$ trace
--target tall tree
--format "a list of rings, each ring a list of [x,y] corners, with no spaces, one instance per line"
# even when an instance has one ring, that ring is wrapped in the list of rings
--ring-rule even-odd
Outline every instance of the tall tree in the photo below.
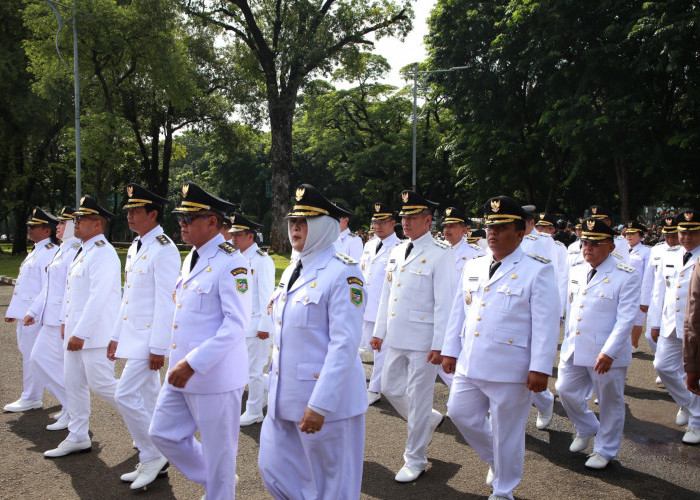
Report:
[[[256,85],[251,85],[250,103],[256,105],[266,103],[271,135],[270,157],[272,173],[271,185],[273,226],[271,236],[271,247],[277,251],[287,250],[289,245],[282,221],[289,205],[292,152],[292,130],[297,96],[312,74],[330,71],[335,64],[342,63],[347,57],[372,44],[368,37],[372,33],[376,38],[396,35],[403,37],[411,28],[412,11],[409,0],[316,0],[182,0],[185,11],[209,24],[221,27],[233,36],[231,55],[237,71],[247,74]]]

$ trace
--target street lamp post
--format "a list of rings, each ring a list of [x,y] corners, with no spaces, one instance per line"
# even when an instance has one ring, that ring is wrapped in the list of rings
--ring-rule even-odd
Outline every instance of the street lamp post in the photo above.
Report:
[[[68,70],[74,74],[74,102],[75,124],[76,178],[76,207],[80,205],[81,193],[81,139],[80,116],[80,94],[79,71],[78,49],[77,28],[77,0],[75,0],[72,7],[60,3],[53,0],[44,0],[54,13],[58,23],[58,28],[55,38],[55,44],[58,55],[62,63]],[[62,7],[68,9],[72,9],[72,17],[67,20],[72,21],[73,27],[73,56],[74,60],[73,69],[66,63],[61,54],[59,49],[58,42],[59,35],[65,23],[57,7]]]
[[[413,77],[414,81],[413,90],[413,128],[412,151],[412,190],[416,190],[417,182],[416,152],[417,148],[416,142],[417,132],[417,101],[418,79],[418,75],[425,75],[422,87],[424,87],[427,79],[431,74],[438,73],[444,73],[467,69],[467,66],[457,66],[446,69],[430,70],[418,71],[418,65],[416,62],[413,69]]]

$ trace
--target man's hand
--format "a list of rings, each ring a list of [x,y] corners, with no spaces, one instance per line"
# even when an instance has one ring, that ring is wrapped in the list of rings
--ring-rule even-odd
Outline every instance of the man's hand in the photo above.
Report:
[[[67,350],[70,351],[77,351],[82,350],[84,343],[84,339],[79,338],[75,336],[71,336],[69,339],[67,346]]]
[[[65,324],[62,324],[61,327],[61,338],[63,341],[65,334]]]
[[[527,378],[526,387],[530,390],[534,392],[541,392],[547,389],[547,384],[549,376],[540,372],[530,371]]]
[[[118,346],[118,342],[116,341],[110,340],[110,341],[107,348],[107,353],[106,355],[108,360],[113,361],[117,359],[115,355]]]
[[[686,373],[686,385],[688,390],[696,395],[700,395],[700,389],[699,380],[700,378],[698,373]]]
[[[600,374],[603,374],[609,371],[613,363],[613,359],[605,354],[604,353],[600,353],[597,358],[594,367],[594,371]]]
[[[150,353],[149,360],[149,366],[150,370],[156,371],[161,369],[164,365],[165,356],[156,354]]]
[[[654,342],[658,342],[658,340],[660,333],[660,328],[652,328],[650,333],[651,337]]]
[[[16,321],[18,319],[16,318],[11,318],[5,317],[4,320],[7,323],[11,323]]]
[[[647,305],[640,305],[640,310],[645,313],[647,313],[649,306]]]
[[[35,320],[34,319],[31,315],[27,314],[24,318],[22,322],[22,325],[25,326],[29,326],[35,324]]]
[[[442,367],[445,372],[445,373],[450,374],[455,372],[457,358],[447,356],[443,356],[442,359]]]
[[[428,355],[426,361],[426,362],[431,363],[435,365],[440,365],[442,362],[442,357],[439,350],[431,350]]]
[[[256,337],[262,340],[269,338],[269,332],[258,331]]]
[[[168,382],[172,385],[177,388],[184,388],[187,383],[189,379],[194,373],[194,371],[189,364],[186,359],[182,359],[168,372]]]
[[[383,341],[383,340],[376,337],[372,337],[370,341],[370,345],[372,349],[378,351],[376,352],[380,352]]]
[[[305,410],[305,411],[301,421],[298,427],[300,431],[304,432],[308,434],[312,434],[316,432],[321,430],[324,422],[325,417],[317,413],[308,407]]]

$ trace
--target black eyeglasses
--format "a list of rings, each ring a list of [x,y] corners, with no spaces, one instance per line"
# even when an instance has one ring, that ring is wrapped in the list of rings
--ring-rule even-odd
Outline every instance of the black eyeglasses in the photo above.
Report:
[[[78,215],[80,216],[75,216],[73,220],[75,224],[76,223],[79,223],[83,220],[93,220],[95,219],[90,217],[92,216],[86,215]]]
[[[599,246],[601,242],[595,241],[585,240],[581,240],[581,242],[582,246],[586,246],[597,247]]]
[[[176,214],[176,218],[179,224],[183,223],[186,225],[190,225],[194,219],[201,218],[206,218],[214,216],[216,215],[210,214]]]

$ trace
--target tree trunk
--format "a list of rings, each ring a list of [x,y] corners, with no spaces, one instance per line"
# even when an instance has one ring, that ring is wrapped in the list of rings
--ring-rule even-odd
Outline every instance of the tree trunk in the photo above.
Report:
[[[27,253],[27,228],[26,223],[27,217],[26,202],[18,205],[13,209],[13,214],[15,222],[15,227],[14,238],[12,246],[12,255],[19,255]]]
[[[269,102],[271,130],[271,146],[270,157],[272,174],[271,179],[271,209],[272,213],[270,233],[270,245],[272,250],[277,253],[291,253],[291,247],[288,236],[287,225],[284,218],[290,209],[290,176],[292,160],[292,131],[294,108],[295,103],[293,99],[286,102],[279,98]]]
[[[620,209],[621,223],[624,223],[629,220],[629,197],[628,166],[624,159],[620,158],[615,158],[615,170],[617,179],[619,195],[620,195]]]

